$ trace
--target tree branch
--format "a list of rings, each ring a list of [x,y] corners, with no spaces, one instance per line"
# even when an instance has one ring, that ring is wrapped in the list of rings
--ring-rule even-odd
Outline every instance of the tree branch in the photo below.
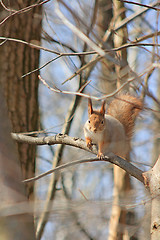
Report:
[[[24,134],[18,133],[11,133],[13,139],[17,141],[18,142],[31,144],[40,145],[46,145],[63,144],[68,145],[80,148],[84,150],[86,150],[92,152],[96,154],[97,153],[95,149],[95,151],[92,151],[88,148],[87,148],[85,143],[84,140],[83,140],[79,138],[71,137],[65,134],[59,134],[52,136],[37,137],[29,136]]]
[[[158,8],[156,8],[152,6],[140,3],[128,1],[126,0],[119,0],[120,2],[124,2],[125,3],[137,5],[143,7],[148,8],[153,10],[160,11],[160,9]],[[157,4],[158,6],[158,1]]]
[[[36,3],[32,5],[30,5],[26,7],[16,11],[16,10],[14,11],[12,10],[14,12],[5,18],[0,22],[0,26],[5,22],[11,17],[17,14],[19,14],[29,11],[33,8],[41,5],[46,3],[50,1],[51,0],[46,0],[38,3]],[[6,10],[6,6],[5,8],[4,6],[1,2],[2,7]]]
[[[52,91],[57,93],[61,93],[65,94],[74,95],[80,96],[86,98],[90,98],[98,101],[106,99],[114,96],[119,92],[127,85],[134,81],[139,77],[139,78],[146,74],[150,71],[156,68],[160,68],[160,64],[155,63],[150,66],[141,74],[137,75],[130,79],[129,79],[118,88],[116,90],[109,94],[104,95],[101,97],[91,96],[87,94],[81,92],[81,88],[78,92],[65,91],[64,89],[63,91],[59,89],[55,86],[54,87],[50,87],[46,81],[39,75],[38,76],[38,77],[45,86]],[[91,81],[87,81],[82,87],[83,88],[87,86]],[[131,73],[135,73],[130,70],[132,69],[129,69]],[[151,110],[151,109],[144,107],[146,109]],[[64,81],[66,82],[68,79]],[[141,85],[143,86],[142,82]],[[149,92],[148,93],[149,95]]]
[[[78,160],[59,166],[44,173],[32,178],[24,180],[23,182],[28,182],[35,181],[47,175],[60,170],[82,163],[92,162],[99,161],[104,161],[112,163],[118,166],[123,169],[138,180],[144,183],[144,179],[142,175],[143,171],[142,171],[124,159],[117,156],[111,153],[107,155],[109,156],[105,156],[105,158],[101,160],[98,158],[90,158],[88,159]],[[58,134],[54,136],[42,137],[34,137],[21,134],[13,133],[12,134],[13,139],[19,142],[21,142],[31,144],[43,145],[48,144],[48,145],[61,144],[69,145],[75,147],[88,151],[94,154],[98,154],[96,149],[94,145],[91,151],[86,145],[85,141],[79,138],[71,137],[65,134]]]

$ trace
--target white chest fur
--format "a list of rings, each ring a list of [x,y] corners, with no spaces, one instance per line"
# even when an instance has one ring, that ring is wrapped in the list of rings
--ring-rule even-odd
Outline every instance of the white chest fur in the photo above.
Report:
[[[128,142],[125,135],[125,131],[123,125],[116,119],[109,115],[105,115],[105,122],[103,130],[101,131],[95,130],[97,131],[91,131],[90,128],[90,124],[87,120],[84,126],[84,132],[85,138],[90,138],[92,142],[92,143],[97,145],[101,142],[103,142],[103,145],[102,150],[103,154],[107,154],[108,152],[112,152],[117,155],[125,157],[125,156],[128,151]]]

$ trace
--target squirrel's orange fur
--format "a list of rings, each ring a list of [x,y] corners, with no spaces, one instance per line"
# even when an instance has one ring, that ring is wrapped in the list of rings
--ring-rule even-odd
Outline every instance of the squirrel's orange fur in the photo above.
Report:
[[[108,108],[107,114],[111,115],[112,116],[121,122],[125,129],[126,135],[129,138],[131,138],[133,134],[134,125],[136,118],[141,110],[143,109],[143,105],[142,100],[133,96],[129,95],[125,94],[127,95],[122,95],[114,99],[110,104]]]

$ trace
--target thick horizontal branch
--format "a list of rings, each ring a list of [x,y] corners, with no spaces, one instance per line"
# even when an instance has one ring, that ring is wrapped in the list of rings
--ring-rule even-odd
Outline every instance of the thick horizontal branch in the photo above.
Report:
[[[13,139],[17,141],[18,142],[31,144],[40,145],[46,145],[63,144],[73,146],[81,149],[89,151],[95,154],[97,154],[97,152],[95,148],[92,149],[95,149],[91,151],[89,148],[87,148],[85,141],[79,138],[73,137],[71,137],[65,134],[59,134],[52,136],[37,137],[29,136],[25,134],[19,133],[11,133]]]
[[[94,154],[98,154],[95,146],[94,145],[91,151],[86,145],[85,141],[79,138],[71,137],[67,135],[62,134],[58,134],[54,136],[40,137],[36,137],[30,136],[23,134],[12,133],[12,135],[13,139],[19,142],[24,143],[42,145],[44,145],[49,144],[47,145],[62,144],[69,145],[75,147],[88,151]],[[28,182],[37,180],[47,175],[65,168],[82,163],[98,161],[104,161],[112,163],[118,166],[123,169],[131,175],[143,183],[144,183],[144,179],[142,175],[143,172],[139,169],[124,159],[117,156],[111,153],[110,154],[101,160],[98,158],[90,159],[78,160],[59,166],[56,168],[50,170],[38,176],[34,177],[33,178],[24,180],[24,182]]]

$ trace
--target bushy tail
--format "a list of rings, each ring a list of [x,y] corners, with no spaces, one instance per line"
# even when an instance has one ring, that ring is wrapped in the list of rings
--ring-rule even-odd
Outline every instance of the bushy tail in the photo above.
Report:
[[[142,100],[133,96],[127,94],[125,95],[121,95],[115,98],[110,104],[108,110],[108,114],[119,120],[123,125],[125,129],[126,135],[130,140],[131,136],[132,138],[135,121],[135,120],[139,113],[143,108],[143,104]]]

